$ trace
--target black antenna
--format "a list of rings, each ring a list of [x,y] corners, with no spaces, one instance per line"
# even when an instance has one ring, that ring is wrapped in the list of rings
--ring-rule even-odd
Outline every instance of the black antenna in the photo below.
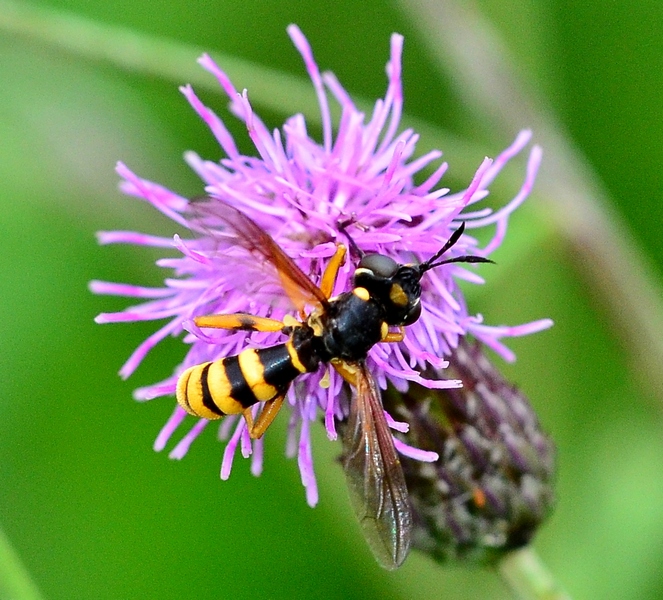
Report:
[[[348,233],[347,228],[350,225],[355,224],[356,226],[356,221],[352,217],[344,222],[337,222],[337,225],[340,231],[345,235],[348,240],[350,246],[351,252],[355,253],[360,259],[365,256],[365,252],[360,249],[350,234]]]
[[[427,261],[419,265],[419,272],[422,274],[429,270],[444,264],[463,262],[470,263],[493,263],[495,262],[484,257],[472,255],[466,255],[435,262],[446,252],[456,244],[462,235],[465,229],[465,222],[462,222],[456,231],[454,231],[448,240],[438,252],[431,258]]]

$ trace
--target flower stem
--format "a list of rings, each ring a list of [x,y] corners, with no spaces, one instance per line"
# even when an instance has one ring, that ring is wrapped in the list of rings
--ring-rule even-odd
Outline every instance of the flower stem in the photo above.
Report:
[[[14,550],[4,532],[0,529],[0,598],[15,600],[42,600],[43,597],[32,580],[27,570]]]
[[[537,554],[531,547],[525,547],[507,554],[498,565],[498,570],[505,581],[521,600],[570,600],[570,596],[558,585]]]

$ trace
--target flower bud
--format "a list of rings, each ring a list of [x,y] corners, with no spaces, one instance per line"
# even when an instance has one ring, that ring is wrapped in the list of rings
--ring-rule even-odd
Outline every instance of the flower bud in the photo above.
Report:
[[[413,546],[440,561],[451,559],[491,562],[506,552],[528,544],[539,526],[550,512],[554,501],[555,448],[550,438],[541,430],[537,417],[525,396],[505,379],[484,354],[481,344],[461,338],[458,346],[448,358],[451,365],[440,374],[460,379],[464,386],[458,389],[430,390],[413,386],[402,396],[390,395],[385,407],[393,415],[410,424],[407,442],[425,450],[437,452],[440,457],[436,463],[426,463],[401,457],[413,514]]]

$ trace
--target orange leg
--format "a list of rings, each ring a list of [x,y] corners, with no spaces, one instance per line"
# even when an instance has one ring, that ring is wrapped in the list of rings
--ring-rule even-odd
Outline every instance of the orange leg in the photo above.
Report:
[[[395,332],[389,332],[382,338],[381,342],[392,343],[397,343],[403,341],[405,334],[405,330],[403,326],[399,326],[399,331]]]
[[[202,316],[194,318],[196,325],[200,327],[214,328],[234,330],[240,330],[270,332],[274,332],[281,331],[285,326],[283,322],[268,318],[255,316],[244,313],[236,313],[234,314],[225,314]]]
[[[335,253],[330,260],[326,267],[321,280],[320,289],[326,298],[330,298],[333,292],[333,288],[335,283],[339,268],[343,263],[347,250],[345,246],[338,243]]]
[[[356,376],[356,368],[351,364],[339,359],[332,359],[331,364],[337,372],[341,375],[344,380],[356,388],[357,377]]]
[[[263,408],[254,423],[251,408],[247,408],[243,413],[249,432],[251,439],[258,439],[262,437],[277,415],[283,403],[285,396],[283,395],[275,398],[264,403]]]

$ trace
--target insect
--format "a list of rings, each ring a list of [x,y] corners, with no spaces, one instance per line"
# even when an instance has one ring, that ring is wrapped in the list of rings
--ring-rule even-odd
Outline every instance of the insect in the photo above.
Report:
[[[248,348],[238,354],[191,367],[180,375],[177,385],[177,400],[186,411],[198,417],[217,420],[228,414],[243,414],[252,439],[262,437],[281,407],[290,384],[300,375],[317,371],[321,364],[329,364],[355,389],[345,434],[343,467],[347,477],[353,506],[369,544],[379,563],[389,570],[400,566],[409,552],[412,518],[403,471],[383,409],[380,391],[365,362],[369,351],[377,343],[396,343],[404,340],[404,327],[417,321],[421,313],[421,279],[428,270],[453,262],[491,262],[479,256],[463,256],[439,260],[459,239],[464,229],[463,223],[434,256],[422,264],[400,264],[383,254],[363,254],[353,275],[353,289],[331,298],[337,274],[346,256],[347,248],[340,243],[324,271],[318,287],[261,227],[239,210],[218,199],[209,198],[197,202],[195,208],[207,223],[214,222],[236,237],[238,244],[275,269],[285,292],[299,312],[300,321],[289,315],[282,321],[243,313],[200,316],[193,320],[201,328],[271,332],[281,332],[289,338],[283,343],[262,349]],[[265,403],[254,422],[252,407],[259,402]]]

